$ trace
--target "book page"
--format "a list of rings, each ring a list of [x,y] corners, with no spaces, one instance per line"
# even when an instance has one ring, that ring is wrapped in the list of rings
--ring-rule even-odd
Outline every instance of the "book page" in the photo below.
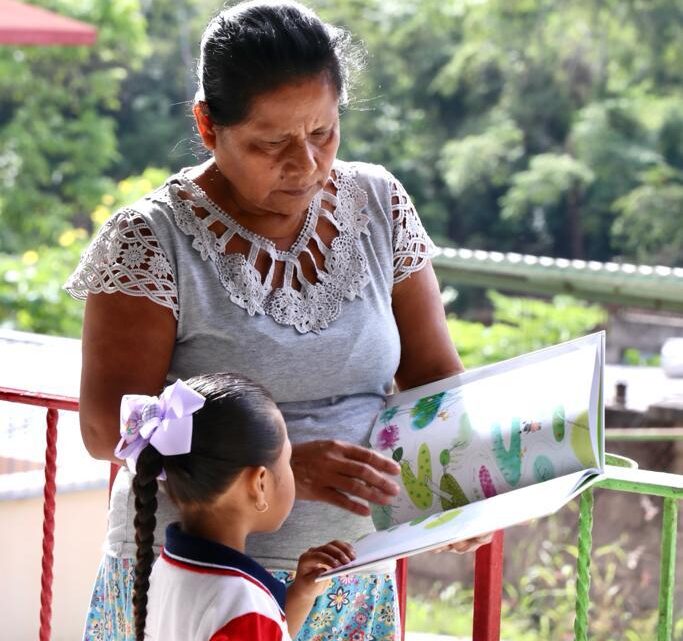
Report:
[[[372,506],[373,520],[379,530],[431,515],[590,468],[601,468],[603,463],[602,408],[603,332],[456,376],[390,397],[385,410],[378,416],[370,436],[371,447],[399,462],[401,475],[393,478],[401,487],[401,492],[389,506]]]
[[[598,469],[580,471],[467,505],[430,516],[419,517],[409,522],[393,526],[389,529],[369,534],[354,543],[356,558],[353,562],[322,574],[321,579],[351,572],[365,570],[382,561],[409,556],[436,548],[448,543],[458,542],[554,513],[583,490],[603,478]]]

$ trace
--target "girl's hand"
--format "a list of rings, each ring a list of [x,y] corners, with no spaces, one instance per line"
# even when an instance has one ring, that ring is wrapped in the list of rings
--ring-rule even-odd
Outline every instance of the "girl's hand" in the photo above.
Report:
[[[316,597],[323,593],[330,583],[329,581],[316,582],[315,579],[326,570],[348,563],[356,557],[352,547],[347,543],[335,540],[323,546],[311,548],[299,558],[297,569],[294,581],[287,590],[285,612],[290,635],[293,639],[297,634],[310,611]]]
[[[366,517],[370,514],[369,507],[356,499],[386,505],[399,491],[399,486],[385,477],[383,473],[395,475],[400,474],[400,467],[395,461],[367,448],[339,440],[317,440],[293,445],[292,466],[295,478],[298,499],[323,501]]]
[[[351,562],[355,557],[355,553],[351,545],[342,541],[334,540],[322,546],[311,548],[299,557],[295,579],[289,590],[302,597],[307,596],[315,598],[324,592],[329,585],[329,581],[316,582],[316,578],[325,571]],[[288,592],[288,599],[292,595]]]

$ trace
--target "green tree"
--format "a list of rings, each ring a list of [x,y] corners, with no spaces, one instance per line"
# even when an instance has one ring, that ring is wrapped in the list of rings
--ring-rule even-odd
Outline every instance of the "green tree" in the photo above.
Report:
[[[78,225],[87,224],[88,214],[111,183],[106,174],[118,156],[115,124],[111,114],[119,108],[119,88],[129,71],[139,66],[146,49],[145,26],[137,0],[85,0],[76,6],[64,0],[39,3],[63,14],[86,20],[98,28],[98,41],[93,47],[0,47],[0,183],[2,190],[0,201],[0,251],[23,251],[42,243],[54,243],[58,234],[72,223]]]
[[[119,156],[111,171],[117,179],[141,173],[149,166],[163,166],[175,170],[193,163],[205,153],[199,139],[195,136],[191,111],[196,89],[196,77],[195,70],[202,27],[220,7],[220,3],[207,0],[155,0],[141,4],[149,47],[143,63],[128,75],[122,84],[120,96],[121,108],[114,115],[118,132]]]
[[[403,181],[437,243],[562,256],[683,264],[683,239],[680,232],[683,202],[683,26],[682,0],[467,0],[448,2],[437,0],[311,0],[324,19],[345,26],[367,47],[367,67],[359,78],[352,103],[342,118],[342,157],[383,163]],[[143,174],[148,167],[168,167],[170,172],[205,155],[194,134],[189,111],[195,88],[194,69],[202,26],[220,6],[208,0],[39,0],[39,4],[97,25],[99,40],[94,48],[0,48],[0,253],[4,252],[2,272],[20,288],[22,270],[33,274],[30,286],[51,288],[33,272],[58,270],[50,266],[50,246],[73,265],[74,259],[58,241],[74,237],[70,248],[86,241],[93,226],[90,211],[100,220],[109,207],[103,200],[123,177]],[[0,282],[4,295],[2,317],[16,322],[21,296],[7,295],[8,279]]]
[[[647,173],[643,183],[615,202],[614,207],[619,214],[613,226],[614,237],[619,240],[625,255],[641,262],[683,267],[683,181],[680,172],[673,173],[658,169]]]
[[[683,39],[683,5],[676,0],[626,1],[491,0],[487,2],[414,2],[403,0],[390,3],[345,1],[317,3],[326,18],[346,25],[366,43],[371,56],[361,92],[362,100],[344,119],[346,155],[387,164],[404,181],[436,239],[457,244],[607,260],[618,254],[633,257],[616,232],[622,211],[615,202],[642,184],[645,171],[665,164],[667,153],[680,162],[680,136],[672,141],[671,132],[679,131],[676,118],[661,118],[663,107],[682,104],[680,56]]]

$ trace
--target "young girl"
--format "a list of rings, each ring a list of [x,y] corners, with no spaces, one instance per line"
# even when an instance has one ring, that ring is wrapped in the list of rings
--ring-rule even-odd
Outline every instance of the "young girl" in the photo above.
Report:
[[[354,557],[350,545],[337,541],[307,551],[300,558],[294,583],[285,591],[284,584],[274,578],[258,563],[244,554],[246,538],[251,533],[276,531],[289,514],[294,500],[295,485],[290,465],[291,449],[284,420],[271,397],[262,387],[243,377],[221,373],[179,381],[166,388],[160,397],[124,395],[121,405],[121,439],[115,451],[135,474],[133,484],[136,514],[134,522],[137,553],[133,599],[136,640],[191,641],[284,641],[295,635],[325,584],[314,580],[327,568],[346,563]],[[164,489],[180,510],[180,522],[169,525],[161,557],[154,563],[153,543],[157,500],[157,479],[164,480]]]

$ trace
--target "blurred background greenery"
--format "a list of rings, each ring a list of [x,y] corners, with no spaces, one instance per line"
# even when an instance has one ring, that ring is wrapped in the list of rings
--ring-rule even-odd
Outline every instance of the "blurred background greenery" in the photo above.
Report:
[[[683,2],[679,0],[391,0],[313,0],[309,3],[326,19],[349,29],[367,49],[367,65],[357,82],[350,107],[343,116],[342,158],[383,163],[404,182],[437,244],[564,257],[683,265]],[[100,34],[93,48],[0,47],[0,325],[77,337],[83,305],[68,300],[59,289],[94,231],[115,209],[160,183],[169,172],[204,158],[189,112],[195,89],[194,71],[201,29],[218,7],[210,0],[41,0],[35,3],[96,25]],[[450,308],[466,318],[482,303],[507,326],[501,307],[503,299],[464,294]],[[505,353],[490,341],[508,341],[505,327],[486,331],[492,360]],[[482,326],[461,326],[461,347]],[[597,318],[591,310],[577,329],[583,332]],[[580,316],[583,305],[576,301],[571,308]]]

